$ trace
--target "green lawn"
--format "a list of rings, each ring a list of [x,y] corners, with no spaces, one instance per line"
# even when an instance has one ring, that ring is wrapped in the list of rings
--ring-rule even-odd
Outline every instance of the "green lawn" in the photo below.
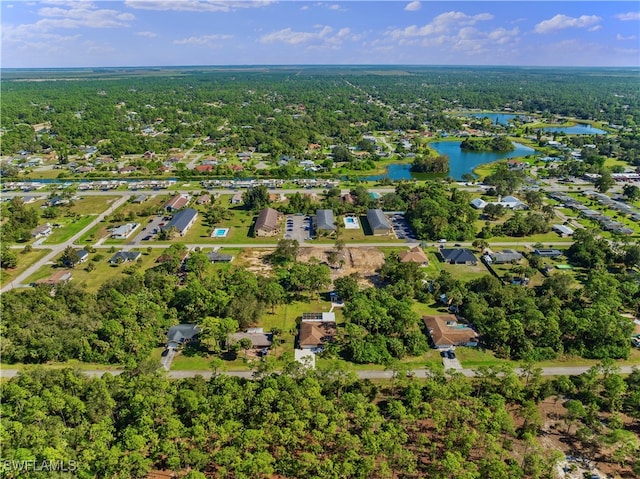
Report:
[[[4,269],[0,270],[1,285],[4,285],[10,282],[24,271],[28,267],[36,262],[50,252],[50,249],[35,249],[27,253],[18,253],[18,266],[14,269]]]
[[[79,193],[80,199],[74,200],[73,205],[69,209],[70,212],[79,215],[96,215],[108,209],[114,201],[115,202],[121,196],[90,196],[82,197],[82,193]]]
[[[125,366],[119,365],[92,363],[82,362],[78,360],[70,360],[63,362],[48,362],[42,365],[18,363],[13,364],[3,363],[0,364],[0,369],[16,369],[21,370],[30,368],[43,367],[56,369],[70,368],[84,370],[114,370],[121,369]]]
[[[512,361],[498,358],[497,359],[492,351],[479,348],[461,347],[457,347],[455,351],[456,355],[463,367],[472,369],[484,366],[507,365],[515,367],[518,365]]]
[[[62,243],[68,240],[88,225],[95,219],[95,215],[88,215],[75,219],[71,219],[69,223],[64,224],[62,222],[68,218],[61,220],[62,227],[54,228],[51,234],[42,244],[57,244]]]
[[[84,285],[88,291],[97,291],[108,279],[123,277],[127,272],[131,266],[137,267],[132,262],[117,266],[112,266],[108,262],[112,254],[103,250],[96,253],[91,253],[87,262],[76,266],[73,270],[73,282]],[[45,265],[27,279],[27,283],[38,281],[36,280],[47,278],[57,270],[54,265]],[[145,252],[141,255],[142,263],[139,267],[142,271],[155,265],[155,261],[162,252],[156,250],[150,255]],[[91,260],[99,253],[104,258],[97,262]],[[90,272],[86,270],[88,264],[95,264],[96,268]]]

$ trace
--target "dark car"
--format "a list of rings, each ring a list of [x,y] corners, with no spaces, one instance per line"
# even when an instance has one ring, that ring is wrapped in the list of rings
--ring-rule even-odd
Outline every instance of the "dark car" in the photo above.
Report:
[[[445,358],[446,356],[447,358],[447,351],[441,351],[440,353],[441,357]]]
[[[448,351],[447,355],[449,359],[455,359],[456,357],[455,353],[452,351]]]
[[[144,241],[150,240],[153,237],[150,235],[148,235],[144,237],[141,239]]]

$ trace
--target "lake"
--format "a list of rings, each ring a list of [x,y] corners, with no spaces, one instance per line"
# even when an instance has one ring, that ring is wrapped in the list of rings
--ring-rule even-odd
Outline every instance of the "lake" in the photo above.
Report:
[[[555,132],[562,132],[568,134],[606,134],[607,132],[603,130],[596,128],[589,124],[583,124],[579,123],[579,124],[569,127],[549,127],[543,128],[543,131],[552,133]]]
[[[474,168],[483,164],[491,163],[503,159],[523,157],[529,155],[535,154],[535,150],[531,148],[518,143],[514,143],[516,149],[509,152],[473,152],[461,150],[459,141],[432,142],[429,146],[434,149],[440,154],[445,154],[449,156],[449,162],[450,170],[448,176],[460,181],[465,173],[472,173]],[[371,181],[378,181],[386,177],[392,180],[399,180],[422,179],[428,177],[443,176],[441,175],[415,174],[410,171],[411,164],[390,164],[386,174],[369,176],[363,177],[363,179]]]

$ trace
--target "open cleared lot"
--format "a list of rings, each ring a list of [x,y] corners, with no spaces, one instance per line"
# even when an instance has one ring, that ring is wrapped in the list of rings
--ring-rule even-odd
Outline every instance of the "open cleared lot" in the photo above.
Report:
[[[39,260],[52,250],[47,249],[35,249],[27,253],[18,253],[18,266],[13,269],[2,269],[0,274],[1,280],[1,284],[4,285],[10,282],[19,275],[27,268]]]
[[[108,261],[112,254],[105,251],[98,251],[100,252],[90,254],[88,262],[78,265],[72,270],[73,276],[72,282],[85,285],[89,291],[97,291],[101,285],[105,283],[108,279],[121,277],[131,271],[131,267],[145,270],[155,265],[155,261],[162,251],[155,251],[151,254],[144,252],[141,257],[142,263],[139,267],[133,263],[127,263],[117,266],[110,265]],[[48,277],[58,270],[54,265],[45,265],[24,282],[28,284]],[[91,263],[96,267],[92,272],[87,271],[87,265]],[[92,261],[97,256],[102,258],[98,261]]]
[[[84,228],[88,226],[96,217],[93,215],[89,215],[71,219],[66,223],[62,222],[68,218],[60,219],[60,228],[54,228],[51,234],[42,244],[56,244],[65,242]]]

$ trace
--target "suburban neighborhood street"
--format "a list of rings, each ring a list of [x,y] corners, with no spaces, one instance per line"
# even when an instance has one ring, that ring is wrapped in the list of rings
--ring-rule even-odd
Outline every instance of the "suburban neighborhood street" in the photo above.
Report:
[[[569,367],[550,367],[542,368],[542,376],[564,376],[579,375],[587,372],[590,368],[586,366],[573,366]],[[171,370],[166,373],[170,379],[181,379],[200,376],[207,379],[213,375],[212,371],[204,370]],[[392,379],[394,375],[393,370],[360,370],[355,372],[360,379]],[[82,372],[88,376],[93,377],[100,377],[106,374],[119,375],[125,371],[121,369],[104,369],[100,370],[83,370]],[[220,371],[217,373],[249,379],[253,377],[253,371]],[[426,378],[430,377],[431,371],[426,369],[417,369],[409,372],[409,375],[418,378]],[[11,378],[17,376],[21,371],[17,369],[0,369],[0,378]],[[476,375],[474,369],[465,369],[455,371],[467,377],[473,377]],[[620,366],[620,374],[630,374],[634,368],[640,367],[640,365],[636,366]],[[521,374],[523,370],[516,368],[515,370],[517,374]]]
[[[84,228],[70,238],[65,242],[54,245],[40,245],[34,246],[34,249],[40,248],[47,249],[51,249],[51,252],[47,254],[42,258],[27,268],[12,281],[1,288],[0,293],[3,293],[17,287],[24,286],[23,282],[32,275],[38,271],[41,267],[50,262],[57,256],[62,253],[67,246],[74,244],[75,241],[83,236],[88,231],[128,200],[128,196],[123,196],[113,202],[108,209],[100,214]]]

